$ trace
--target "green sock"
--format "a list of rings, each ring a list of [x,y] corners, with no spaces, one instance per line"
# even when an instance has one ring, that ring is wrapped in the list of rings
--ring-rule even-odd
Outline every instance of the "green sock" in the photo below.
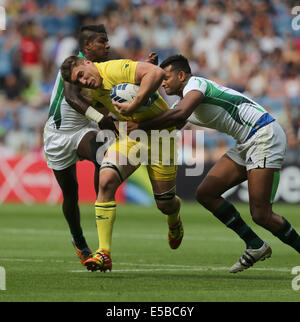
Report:
[[[300,237],[298,234],[289,222],[283,217],[282,216],[283,222],[283,223],[280,229],[277,233],[273,233],[273,235],[280,239],[283,242],[294,248],[299,254],[300,252]]]
[[[236,232],[239,236],[246,244],[246,248],[258,249],[262,246],[264,242],[256,235],[248,225],[244,222],[239,213],[231,203],[226,200],[223,205],[218,208],[213,214],[216,217],[229,228]]]

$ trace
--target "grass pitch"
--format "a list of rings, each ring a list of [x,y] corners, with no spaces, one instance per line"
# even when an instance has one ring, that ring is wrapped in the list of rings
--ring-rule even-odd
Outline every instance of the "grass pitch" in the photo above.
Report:
[[[30,206],[6,204],[0,206],[0,266],[4,267],[6,274],[6,290],[0,290],[0,302],[47,302],[68,301],[127,302],[239,302],[253,301],[257,302],[300,301],[300,291],[293,290],[292,281],[296,276],[291,273],[292,268],[300,265],[300,257],[297,252],[277,239],[270,233],[251,222],[247,204],[236,205],[245,221],[253,228],[255,232],[271,245],[273,252],[271,259],[257,263],[253,268],[237,274],[229,274],[228,269],[240,257],[244,250],[244,243],[230,230],[226,228],[206,210],[197,204],[183,203],[182,212],[185,234],[181,248],[172,251],[168,246],[166,218],[154,207],[145,207],[133,205],[122,205],[118,207],[113,237],[113,247],[112,251],[113,267],[112,272],[88,272],[79,262],[73,249],[67,225],[59,206],[34,205]],[[95,250],[98,244],[93,205],[81,205],[82,226],[91,249]],[[288,219],[300,233],[299,205],[279,205],[274,205],[274,210]]]

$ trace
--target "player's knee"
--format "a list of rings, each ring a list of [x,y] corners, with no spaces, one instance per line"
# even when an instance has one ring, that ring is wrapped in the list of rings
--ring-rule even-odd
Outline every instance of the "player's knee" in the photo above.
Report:
[[[180,202],[179,201],[176,197],[176,187],[173,187],[172,189],[164,193],[154,193],[154,197],[156,202],[157,207],[162,213],[167,215],[172,214],[176,212],[180,206]]]
[[[113,171],[107,171],[103,172],[103,170],[100,174],[99,187],[99,193],[105,193],[105,194],[109,192],[114,193],[120,184],[120,181],[116,175]]]
[[[268,207],[266,207],[259,205],[250,205],[250,211],[252,219],[256,224],[263,227],[267,227],[271,215],[270,210]]]
[[[203,200],[203,195],[201,189],[198,187],[195,194],[195,198],[201,205]]]
[[[196,197],[196,199],[201,205],[206,206],[208,202],[209,198],[209,197],[206,191],[200,186],[199,186],[196,191],[195,199]]]
[[[177,203],[175,196],[172,200],[166,201],[157,201],[156,199],[156,204],[158,209],[164,214],[169,215],[174,213],[177,211],[179,206],[180,206],[179,202]]]
[[[252,216],[252,220],[258,225],[262,227],[266,227],[267,225],[268,220],[267,216],[262,216],[262,215],[257,213],[253,213]]]
[[[168,210],[168,206],[167,204],[156,201],[157,208],[164,214],[167,214]]]

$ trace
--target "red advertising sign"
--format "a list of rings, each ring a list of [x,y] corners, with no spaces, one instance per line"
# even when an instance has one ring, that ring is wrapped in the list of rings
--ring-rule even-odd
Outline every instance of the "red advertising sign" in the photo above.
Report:
[[[62,196],[60,188],[51,169],[48,168],[43,153],[30,153],[25,155],[12,158],[0,158],[0,203],[7,202],[17,202],[30,204],[33,203],[57,203],[62,201]],[[96,198],[93,181],[94,175],[94,168],[93,164],[87,161],[77,162],[77,174],[79,186],[79,202],[95,203]],[[124,201],[123,185],[117,191],[116,198],[118,202]]]

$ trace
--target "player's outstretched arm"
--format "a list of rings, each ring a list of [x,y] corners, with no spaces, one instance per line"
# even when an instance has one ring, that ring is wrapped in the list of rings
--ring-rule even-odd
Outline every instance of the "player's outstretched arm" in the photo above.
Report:
[[[188,93],[179,103],[175,108],[168,110],[149,120],[139,123],[137,127],[139,129],[147,130],[156,129],[160,129],[174,126],[178,127],[183,125],[196,108],[202,101],[204,96],[200,91],[193,90]]]
[[[91,98],[82,95],[81,90],[79,87],[64,80],[64,90],[65,98],[68,104],[78,112],[83,115],[92,120],[98,123],[99,128],[104,129],[109,129],[117,133],[118,131],[111,116],[108,116],[109,112],[104,106],[101,110],[102,114],[92,107],[93,103]]]

